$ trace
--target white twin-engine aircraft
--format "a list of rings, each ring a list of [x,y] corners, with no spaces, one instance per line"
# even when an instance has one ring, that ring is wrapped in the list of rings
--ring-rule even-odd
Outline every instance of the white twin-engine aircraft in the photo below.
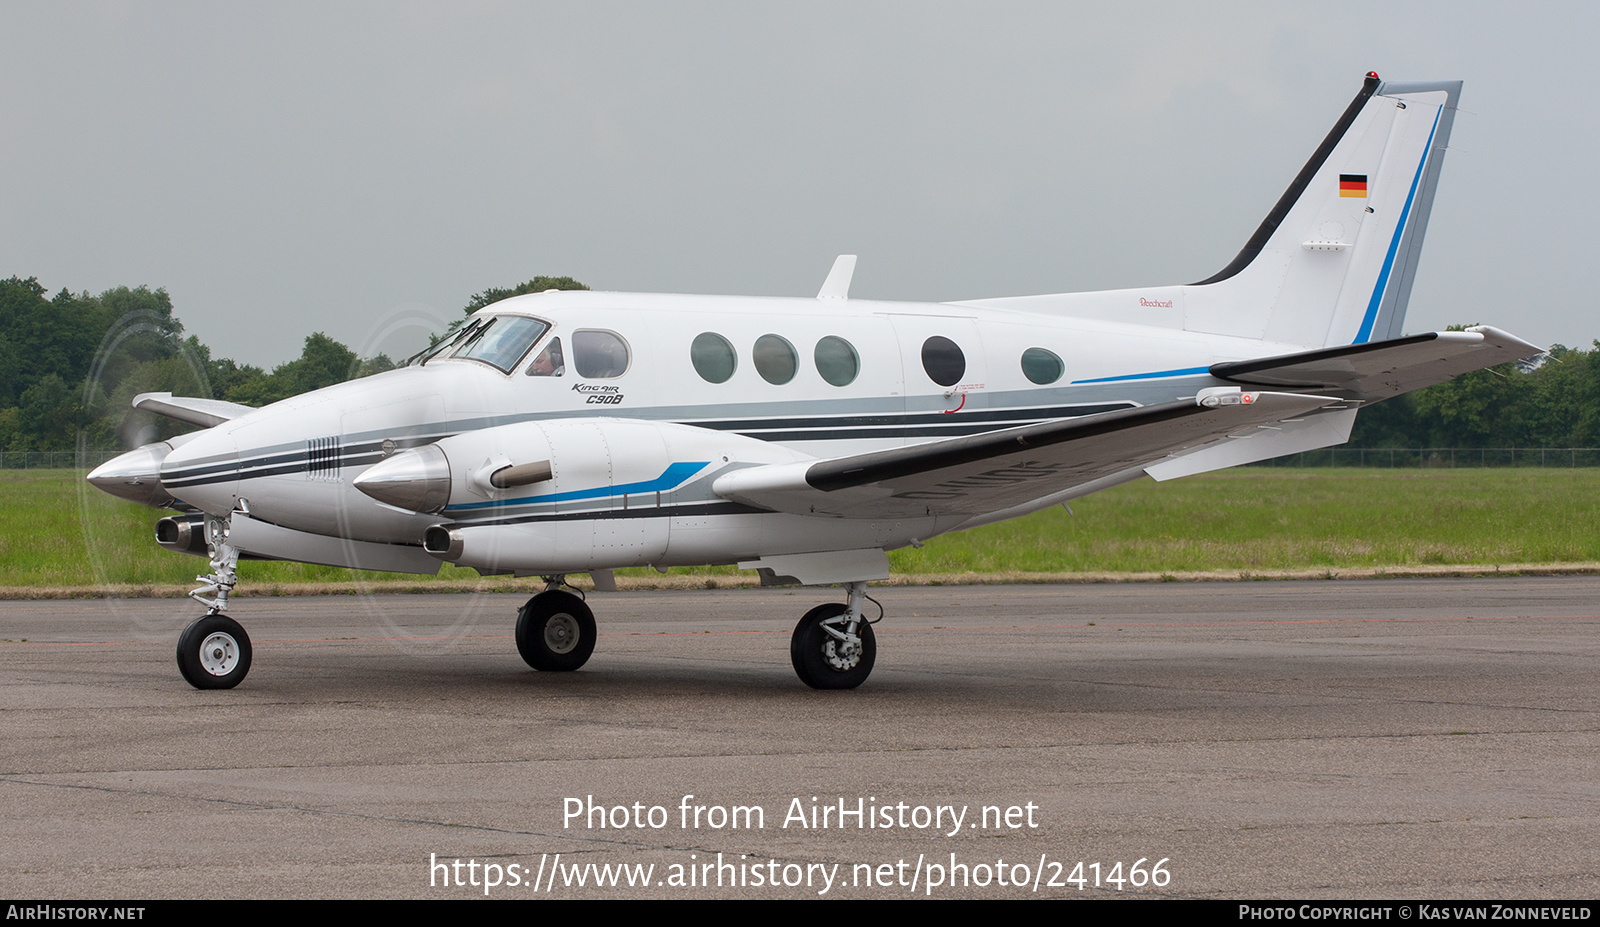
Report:
[[[792,632],[791,660],[802,681],[821,690],[857,687],[875,662],[873,624],[862,614],[867,582],[888,578],[887,552],[948,532],[1010,519],[1145,476],[1164,480],[1345,442],[1360,406],[1541,350],[1492,327],[1402,335],[1402,325],[1461,83],[1389,83],[1373,73],[1236,259],[1198,284],[924,304],[848,299],[855,256],[840,256],[815,299],[554,291],[496,302],[406,367],[254,409],[220,401],[144,393],[133,405],[206,428],[126,453],[87,476],[110,494],[180,511],[157,524],[162,546],[210,556],[212,572],[191,595],[210,609],[180,636],[176,660],[196,688],[232,688],[248,673],[252,648],[243,627],[224,614],[240,556],[428,574],[445,561],[491,573],[542,576],[547,585],[518,611],[515,640],[525,661],[538,670],[578,670],[596,646],[596,622],[581,596],[562,589],[569,574],[589,572],[602,584],[614,568],[737,563],[771,583],[842,584],[845,599],[810,609]]]

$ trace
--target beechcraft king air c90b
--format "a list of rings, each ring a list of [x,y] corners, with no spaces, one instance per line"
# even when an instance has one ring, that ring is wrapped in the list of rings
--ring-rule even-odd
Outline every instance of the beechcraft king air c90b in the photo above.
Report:
[[[816,688],[854,688],[866,679],[876,659],[872,625],[863,614],[866,583],[888,577],[887,552],[944,533],[1017,517],[1144,476],[1164,480],[1345,442],[1360,406],[1541,350],[1492,327],[1402,335],[1402,325],[1461,83],[1392,83],[1372,75],[1236,259],[1198,284],[931,304],[848,299],[854,256],[840,257],[815,300],[561,291],[517,297],[485,307],[449,338],[399,369],[256,408],[148,393],[133,404],[206,428],[132,451],[93,471],[87,479],[112,494],[179,511],[156,526],[163,546],[209,556],[212,571],[191,594],[210,609],[181,635],[177,658],[184,677],[197,688],[231,688],[247,674],[252,654],[244,628],[224,614],[240,556],[432,574],[445,561],[483,571],[545,577],[546,587],[518,611],[515,640],[524,659],[538,670],[577,670],[595,647],[596,622],[580,597],[562,589],[566,575],[628,567],[735,563],[775,582],[843,585],[845,598],[805,613],[792,635],[791,660],[802,681]]]

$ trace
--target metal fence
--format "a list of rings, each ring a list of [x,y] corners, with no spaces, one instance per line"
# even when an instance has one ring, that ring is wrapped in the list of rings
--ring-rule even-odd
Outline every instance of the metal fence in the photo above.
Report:
[[[0,469],[68,469],[72,468],[89,469],[99,465],[121,454],[121,449],[87,451],[81,454],[77,451],[0,451]]]
[[[1260,462],[1257,466],[1292,467],[1370,467],[1424,469],[1429,468],[1554,467],[1571,468],[1600,466],[1600,448],[1358,448],[1337,447],[1299,453]]]

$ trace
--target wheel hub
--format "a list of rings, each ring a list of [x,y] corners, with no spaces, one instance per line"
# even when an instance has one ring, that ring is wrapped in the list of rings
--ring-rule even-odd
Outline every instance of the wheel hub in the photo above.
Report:
[[[569,614],[563,613],[551,616],[545,625],[543,635],[545,645],[552,652],[558,654],[567,654],[575,649],[579,641],[580,629],[577,620]]]
[[[200,664],[205,671],[211,675],[221,677],[228,675],[238,665],[240,657],[238,644],[232,635],[222,632],[213,632],[203,640],[199,649]]]
[[[828,639],[822,648],[825,661],[832,669],[842,672],[852,670],[861,660],[861,641],[858,635],[845,633],[842,640]]]

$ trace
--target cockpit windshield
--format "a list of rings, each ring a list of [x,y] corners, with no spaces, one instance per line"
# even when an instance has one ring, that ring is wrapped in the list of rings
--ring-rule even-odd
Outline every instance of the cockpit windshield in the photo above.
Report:
[[[458,329],[446,331],[439,340],[417,354],[407,359],[401,366],[421,366],[438,357],[446,355],[470,336],[484,323],[484,319],[472,319]]]
[[[549,322],[521,316],[493,316],[473,320],[410,363],[424,364],[431,360],[448,358],[474,360],[488,364],[506,373],[511,371],[550,327]]]
[[[508,374],[528,351],[549,328],[549,324],[540,320],[519,316],[499,316],[489,320],[452,352],[451,357],[477,360],[489,364]]]

